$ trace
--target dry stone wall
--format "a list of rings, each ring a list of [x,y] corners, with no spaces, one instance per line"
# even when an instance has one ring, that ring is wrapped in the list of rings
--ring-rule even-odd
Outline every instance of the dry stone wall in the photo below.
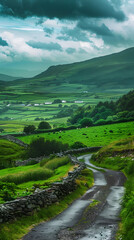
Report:
[[[57,182],[53,183],[51,188],[44,190],[36,189],[36,191],[32,194],[28,196],[9,202],[0,205],[0,223],[7,222],[8,222],[20,216],[25,215],[31,215],[31,213],[35,210],[39,210],[40,208],[49,206],[53,204],[54,203],[58,202],[65,196],[72,192],[76,189],[76,181],[75,183],[76,178],[80,175],[81,171],[87,166],[83,163],[78,162],[76,158],[70,156],[71,160],[73,164],[79,164],[79,166],[73,171],[68,173],[68,177],[64,178],[62,182]]]
[[[76,149],[69,150],[59,153],[55,154],[60,157],[64,155],[72,154],[81,153],[92,152],[100,150],[102,147],[88,147],[84,148]],[[47,157],[45,156],[41,156],[43,157],[32,158],[26,159],[28,160],[22,160],[24,161],[20,160],[16,161],[15,165],[17,166],[15,167],[20,166],[24,166],[30,164],[28,163],[35,161],[33,162],[38,163],[45,158]]]

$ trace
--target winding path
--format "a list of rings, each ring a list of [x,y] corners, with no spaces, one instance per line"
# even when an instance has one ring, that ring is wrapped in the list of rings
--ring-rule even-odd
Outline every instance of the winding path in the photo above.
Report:
[[[121,207],[120,203],[124,192],[124,187],[125,177],[121,172],[117,172],[109,170],[101,171],[101,168],[96,168],[99,170],[92,169],[94,176],[94,186],[85,193],[80,199],[75,201],[64,211],[56,217],[50,221],[39,225],[31,230],[22,240],[78,240],[113,240],[117,231],[118,223],[120,221],[119,214]],[[91,153],[78,158],[84,158],[86,164],[88,168],[93,167],[93,166],[89,161],[91,157]],[[93,200],[97,200],[97,205],[91,208],[90,205],[95,201]]]

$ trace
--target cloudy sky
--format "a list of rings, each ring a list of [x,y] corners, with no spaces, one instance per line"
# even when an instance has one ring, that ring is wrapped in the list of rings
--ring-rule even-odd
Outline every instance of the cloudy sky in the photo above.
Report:
[[[50,66],[60,64],[86,60],[95,57],[121,51],[122,50],[134,46],[134,0],[0,0],[0,73],[3,73],[15,76],[21,76],[28,77],[33,76],[45,70]]]

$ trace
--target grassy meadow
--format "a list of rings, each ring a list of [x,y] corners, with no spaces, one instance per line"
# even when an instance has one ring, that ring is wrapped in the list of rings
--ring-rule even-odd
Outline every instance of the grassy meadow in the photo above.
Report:
[[[89,147],[98,146],[104,146],[115,140],[126,138],[127,136],[132,135],[134,134],[134,122],[129,122],[125,123],[122,123],[107,125],[78,129],[74,130],[62,131],[54,133],[45,133],[20,137],[18,138],[24,142],[29,144],[32,140],[40,137],[44,137],[45,139],[61,141],[64,143],[68,143],[70,147],[73,143],[74,143],[78,141],[82,142],[84,144]]]

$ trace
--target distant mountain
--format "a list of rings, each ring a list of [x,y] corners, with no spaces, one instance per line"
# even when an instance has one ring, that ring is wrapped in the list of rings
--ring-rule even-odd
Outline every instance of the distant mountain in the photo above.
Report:
[[[112,91],[121,90],[127,91],[130,89],[134,88],[134,47],[125,50],[121,52],[101,57],[96,58],[82,62],[79,62],[71,64],[67,64],[49,67],[46,71],[38,75],[33,78],[15,81],[15,85],[22,89],[24,88],[25,91],[38,92],[52,92],[50,93],[59,92],[74,92],[91,91],[95,92],[104,91]]]
[[[15,77],[3,74],[0,74],[0,81],[8,81],[6,82],[11,81],[12,81],[20,79],[20,77]],[[21,79],[22,79],[22,78],[21,77]]]

